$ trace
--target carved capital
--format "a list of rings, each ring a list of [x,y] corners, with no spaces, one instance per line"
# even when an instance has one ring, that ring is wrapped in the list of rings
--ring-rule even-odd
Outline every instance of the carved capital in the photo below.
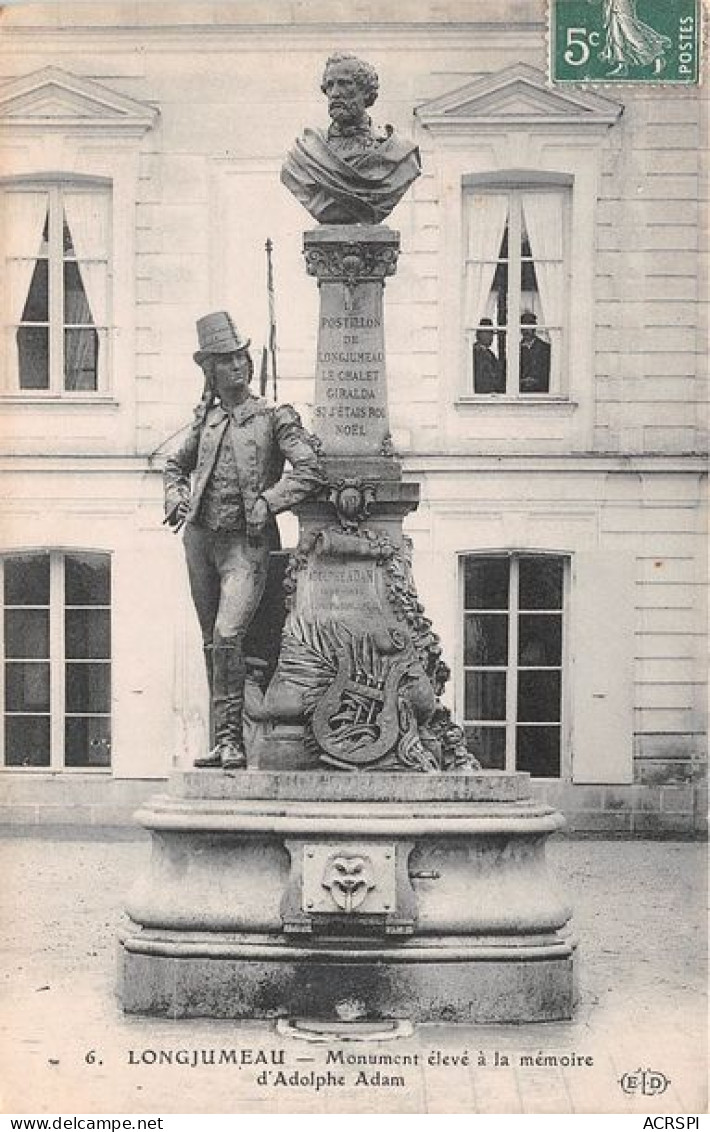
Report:
[[[349,288],[365,282],[384,282],[385,277],[395,274],[399,249],[399,234],[386,228],[376,231],[370,236],[361,236],[356,240],[335,233],[331,236],[326,229],[304,234],[304,253],[308,274],[316,276],[319,282],[344,282]]]

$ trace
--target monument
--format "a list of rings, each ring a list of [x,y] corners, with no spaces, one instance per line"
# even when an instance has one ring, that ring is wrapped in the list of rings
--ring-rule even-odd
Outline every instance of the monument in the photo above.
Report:
[[[195,770],[173,776],[168,794],[156,798],[137,816],[154,840],[152,856],[127,905],[133,924],[121,937],[121,1000],[125,1011],[177,1016],[406,1018],[423,1021],[536,1021],[569,1018],[574,1004],[573,952],[568,909],[546,874],[545,841],[565,823],[552,808],[533,802],[527,774],[482,770],[441,697],[449,673],[438,637],[417,595],[403,519],[418,505],[418,486],[405,482],[389,433],[383,291],[397,264],[400,235],[381,223],[419,173],[418,151],[389,127],[375,129],[366,112],[378,93],[374,69],[351,55],[330,57],[322,80],[332,121],[328,131],[306,131],[285,159],[282,180],[320,224],[303,235],[306,270],[318,281],[320,305],[312,437],[287,413],[292,450],[269,431],[271,450],[290,460],[291,491],[283,492],[278,468],[267,483],[235,474],[245,396],[235,408],[217,387],[216,425],[232,437],[232,481],[251,485],[235,504],[244,542],[265,537],[270,511],[290,505],[299,517],[300,537],[284,576],[286,615],[275,669],[263,696],[251,688],[252,737],[244,761],[218,743]],[[193,440],[190,457],[168,465],[168,518],[204,523],[204,510],[188,504],[189,474],[197,464],[191,499],[200,485],[199,440]],[[200,617],[206,647],[221,645],[222,630]],[[255,608],[253,601],[238,628],[243,635]],[[237,355],[239,334],[225,341]]]

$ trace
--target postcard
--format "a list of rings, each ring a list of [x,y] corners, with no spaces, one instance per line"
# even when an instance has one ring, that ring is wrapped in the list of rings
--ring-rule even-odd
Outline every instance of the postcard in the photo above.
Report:
[[[19,1],[0,11],[0,247],[4,262],[0,459],[5,485],[1,507],[3,928],[6,957],[2,1038],[4,1113],[72,1120],[116,1113],[147,1129],[176,1114],[616,1114],[694,1120],[706,1111],[706,788],[705,603],[707,116],[700,0],[362,0],[141,0],[99,4]]]

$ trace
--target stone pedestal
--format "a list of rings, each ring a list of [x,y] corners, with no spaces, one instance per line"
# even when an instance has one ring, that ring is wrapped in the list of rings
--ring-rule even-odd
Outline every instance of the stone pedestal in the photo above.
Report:
[[[349,458],[348,467],[352,473],[352,460],[388,454],[389,448],[389,427],[385,360],[383,290],[385,278],[395,272],[399,246],[399,234],[383,226],[325,226],[304,234],[304,251],[308,273],[317,276],[320,293],[320,304],[315,389],[314,427],[326,455]]]
[[[411,548],[401,529],[404,517],[418,505],[418,485],[405,484],[390,439],[386,381],[383,294],[386,279],[395,273],[400,235],[381,225],[323,226],[303,236],[307,271],[316,277],[321,295],[315,385],[314,422],[328,485],[319,497],[295,507],[300,523],[300,541],[286,574],[288,612],[277,670],[266,695],[254,756],[259,767],[289,770],[326,765],[342,769],[441,770],[467,760],[461,732],[453,742],[450,718],[438,699],[446,676],[439,641],[419,601],[411,568]]]
[[[128,910],[135,926],[125,933],[120,944],[120,996],[125,1011],[160,1015],[259,1018],[279,1016],[401,1018],[423,1021],[520,1022],[570,1018],[573,1004],[572,942],[564,929],[571,913],[550,882],[545,865],[545,842],[564,822],[557,813],[530,800],[527,775],[486,772],[474,775],[254,772],[229,777],[204,771],[175,777],[168,795],[156,798],[137,818],[152,833],[152,859],[129,899]]]

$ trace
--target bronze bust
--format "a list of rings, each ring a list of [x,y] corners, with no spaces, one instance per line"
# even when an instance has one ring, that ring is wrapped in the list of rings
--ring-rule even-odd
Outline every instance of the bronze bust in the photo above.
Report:
[[[327,97],[331,124],[327,130],[306,128],[287,156],[281,171],[281,180],[317,221],[326,224],[376,224],[385,219],[421,172],[419,153],[414,143],[397,135],[391,126],[374,127],[366,110],[377,98],[379,82],[375,68],[351,54],[339,53],[330,56],[326,62],[321,89]]]

